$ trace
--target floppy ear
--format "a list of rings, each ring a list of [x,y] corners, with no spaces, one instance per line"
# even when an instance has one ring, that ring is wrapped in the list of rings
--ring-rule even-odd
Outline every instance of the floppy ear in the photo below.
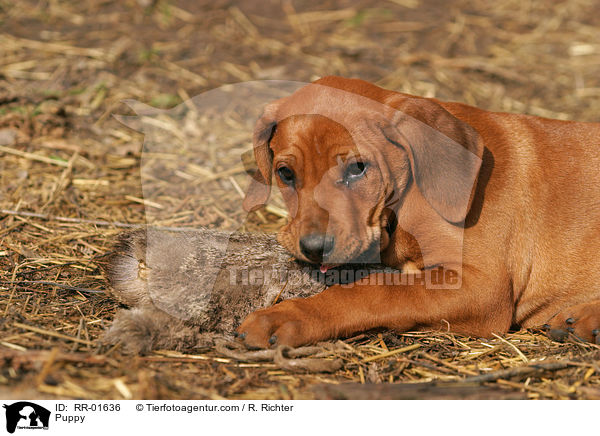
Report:
[[[275,113],[275,108],[270,104],[265,110],[262,116],[256,123],[253,136],[254,155],[258,168],[253,174],[243,202],[243,207],[245,211],[250,212],[255,210],[266,204],[270,194],[272,181],[272,166],[273,154],[269,144],[276,128]]]
[[[386,104],[396,109],[382,129],[384,135],[388,141],[405,149],[408,153],[411,165],[411,171],[417,186],[430,205],[446,220],[453,223],[463,223],[470,208],[482,160],[483,144],[476,130],[468,124],[458,119],[433,100],[416,97],[408,97],[398,94],[389,98]]]

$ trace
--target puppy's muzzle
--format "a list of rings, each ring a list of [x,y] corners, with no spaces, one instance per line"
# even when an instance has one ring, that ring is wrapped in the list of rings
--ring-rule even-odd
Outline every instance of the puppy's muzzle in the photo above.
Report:
[[[320,233],[313,233],[302,237],[299,241],[300,250],[305,257],[312,262],[318,264],[322,263],[324,258],[328,257],[333,251],[335,243],[335,240],[333,236],[327,235]]]

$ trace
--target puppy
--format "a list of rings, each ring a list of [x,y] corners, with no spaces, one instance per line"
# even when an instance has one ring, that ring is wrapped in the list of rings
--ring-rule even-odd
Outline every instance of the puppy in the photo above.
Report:
[[[239,336],[250,348],[281,344],[296,346],[376,328],[405,330],[448,328],[455,332],[483,337],[505,332],[512,326],[533,327],[548,323],[555,337],[571,333],[585,340],[598,341],[600,325],[600,236],[600,124],[552,120],[531,116],[490,112],[459,103],[450,103],[389,91],[360,80],[327,76],[267,106],[254,131],[254,152],[258,168],[248,189],[243,207],[250,211],[263,206],[269,197],[273,175],[289,210],[290,220],[277,236],[282,245],[297,258],[320,266],[322,272],[339,270],[354,262],[380,262],[401,272],[376,272],[356,280],[351,286],[334,285],[313,297],[289,300],[250,314],[238,329]]]

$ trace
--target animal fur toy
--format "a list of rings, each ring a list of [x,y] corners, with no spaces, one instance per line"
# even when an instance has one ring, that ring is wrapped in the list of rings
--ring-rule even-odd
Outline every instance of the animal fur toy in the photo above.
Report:
[[[123,234],[108,261],[106,272],[113,296],[129,308],[118,311],[111,327],[105,335],[105,340],[110,343],[121,342],[129,352],[141,353],[160,348],[180,350],[213,346],[216,337],[232,337],[235,329],[250,312],[288,298],[309,296],[324,290],[327,277],[315,269],[297,262],[281,247],[271,235],[230,233],[211,230],[201,230],[190,232],[177,232],[147,229]]]

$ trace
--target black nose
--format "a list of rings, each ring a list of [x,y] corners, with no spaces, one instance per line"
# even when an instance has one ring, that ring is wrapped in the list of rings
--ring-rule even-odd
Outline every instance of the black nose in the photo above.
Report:
[[[333,251],[335,241],[333,236],[318,233],[314,233],[305,236],[300,239],[299,244],[302,253],[312,262],[317,263],[321,263],[325,257]]]

